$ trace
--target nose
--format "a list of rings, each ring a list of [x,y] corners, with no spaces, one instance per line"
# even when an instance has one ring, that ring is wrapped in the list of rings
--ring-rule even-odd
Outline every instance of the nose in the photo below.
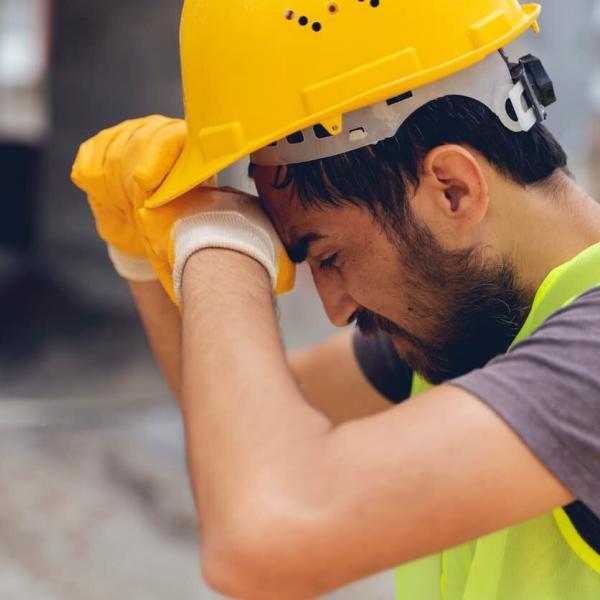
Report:
[[[331,323],[337,327],[346,327],[360,306],[347,291],[343,280],[339,273],[333,271],[325,273],[313,270],[313,279],[327,315]]]

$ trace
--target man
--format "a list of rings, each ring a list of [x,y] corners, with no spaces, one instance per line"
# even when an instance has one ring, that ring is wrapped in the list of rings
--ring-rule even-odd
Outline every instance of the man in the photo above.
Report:
[[[151,342],[184,412],[192,484],[202,529],[204,576],[219,592],[236,598],[310,598],[398,564],[398,599],[588,599],[600,595],[600,373],[600,208],[572,181],[562,147],[540,123],[554,98],[550,79],[533,56],[512,64],[499,48],[535,23],[540,8],[498,0],[470,2],[459,11],[447,0],[413,6],[402,3],[304,3],[303,11],[249,7],[242,1],[227,4],[187,0],[181,29],[188,125],[154,116],[105,131],[82,147],[72,176],[86,192],[117,270],[129,280]],[[330,320],[341,327],[356,321],[359,330],[285,359],[271,295],[291,288],[293,271],[282,245],[294,262],[308,261]],[[259,200],[206,180],[250,152]],[[273,86],[273,75],[286,64],[290,74]],[[232,56],[228,32],[245,52]],[[245,94],[228,93],[233,80]],[[341,52],[321,61],[327,48]],[[370,44],[356,44],[351,31]]]

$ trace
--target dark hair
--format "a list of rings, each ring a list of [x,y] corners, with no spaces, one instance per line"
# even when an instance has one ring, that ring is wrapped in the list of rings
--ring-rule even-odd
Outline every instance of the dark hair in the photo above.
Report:
[[[468,146],[479,152],[502,174],[523,186],[544,184],[558,169],[568,174],[566,153],[551,133],[540,123],[527,133],[516,133],[507,129],[489,108],[473,99],[461,96],[449,96],[431,102],[414,113],[399,129],[395,136],[376,145],[328,158],[280,168],[277,174],[275,186],[282,189],[292,185],[305,206],[340,205],[345,203],[366,206],[380,219],[392,216],[396,218],[408,215],[407,189],[409,185],[418,186],[422,160],[429,151],[443,144],[458,144]]]

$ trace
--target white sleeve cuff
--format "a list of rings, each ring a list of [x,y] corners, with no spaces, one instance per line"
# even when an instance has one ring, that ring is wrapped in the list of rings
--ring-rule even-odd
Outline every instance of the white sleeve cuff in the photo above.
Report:
[[[181,220],[177,223],[173,233],[175,246],[175,261],[173,273],[174,290],[180,303],[182,299],[182,290],[183,274],[187,261],[197,252],[203,249],[212,248],[228,249],[242,253],[256,260],[268,271],[274,289],[277,281],[278,258],[275,246],[268,232],[239,213],[232,211],[223,211],[219,212],[204,212]]]
[[[139,282],[152,282],[158,279],[149,260],[143,257],[133,257],[123,253],[109,244],[108,249],[108,253],[116,271],[121,277],[130,281]]]

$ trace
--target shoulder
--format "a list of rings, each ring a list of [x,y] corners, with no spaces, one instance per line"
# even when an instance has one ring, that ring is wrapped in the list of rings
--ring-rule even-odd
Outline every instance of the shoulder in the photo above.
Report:
[[[583,295],[548,318],[540,328],[506,354],[492,361],[485,367],[456,380],[456,384],[470,392],[500,415],[542,461],[553,472],[600,516],[600,368],[600,287]]]

